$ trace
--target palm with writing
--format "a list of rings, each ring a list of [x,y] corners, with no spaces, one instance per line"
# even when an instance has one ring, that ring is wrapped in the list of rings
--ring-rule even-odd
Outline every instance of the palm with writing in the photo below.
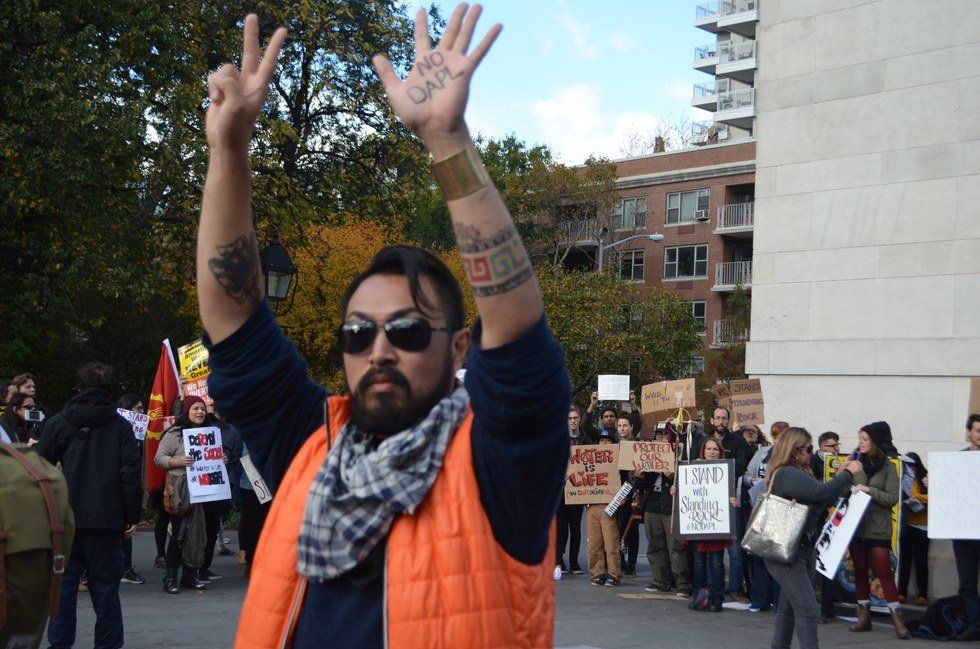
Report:
[[[210,102],[206,117],[206,132],[209,146],[213,149],[247,150],[258,115],[267,97],[270,82],[276,65],[279,52],[286,38],[286,29],[281,27],[275,31],[266,48],[264,57],[260,58],[258,34],[258,21],[256,15],[250,14],[245,19],[242,57],[240,70],[231,64],[226,64],[216,72],[210,75],[208,79]]]
[[[384,55],[376,55],[373,60],[376,71],[384,86],[390,106],[402,122],[418,134],[436,158],[446,153],[455,154],[469,139],[464,117],[472,74],[488,51],[502,29],[502,25],[496,23],[471,52],[467,53],[482,9],[480,5],[469,6],[462,2],[453,12],[439,47],[433,51],[429,35],[426,11],[420,8],[415,20],[415,62],[409,75],[403,82],[398,78],[389,60]]]

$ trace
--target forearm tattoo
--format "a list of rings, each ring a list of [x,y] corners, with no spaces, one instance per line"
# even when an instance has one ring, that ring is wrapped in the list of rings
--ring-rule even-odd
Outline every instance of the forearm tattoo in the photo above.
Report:
[[[473,225],[455,224],[454,228],[464,268],[476,297],[486,297],[505,293],[518,287],[533,277],[534,271],[528,259],[521,240],[512,224],[489,236],[484,236],[480,229]]]
[[[208,266],[217,281],[224,289],[227,295],[240,305],[250,304],[255,305],[261,301],[260,268],[259,269],[257,244],[255,232],[237,238],[228,244],[217,246],[219,256],[209,259]]]

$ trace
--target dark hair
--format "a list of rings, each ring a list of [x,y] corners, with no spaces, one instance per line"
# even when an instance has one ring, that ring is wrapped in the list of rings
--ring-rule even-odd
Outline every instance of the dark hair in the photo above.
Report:
[[[607,412],[612,412],[618,420],[619,415],[618,411],[612,406],[607,406],[599,409],[599,416],[601,420]]]
[[[86,364],[78,371],[76,385],[77,390],[81,392],[89,390],[93,390],[107,397],[116,392],[117,388],[115,369],[108,365],[96,362],[91,362]]]
[[[27,399],[35,400],[34,396],[28,395],[18,392],[13,395],[4,414],[0,417],[0,421],[12,432],[16,433],[18,438],[11,441],[16,441],[27,442],[28,438],[26,433],[27,429],[27,423],[21,421],[14,411],[15,408],[20,408]]]
[[[414,246],[389,246],[380,250],[373,258],[369,266],[352,280],[343,296],[341,306],[341,317],[346,318],[350,299],[359,286],[368,278],[375,275],[406,276],[414,305],[425,314],[434,310],[444,312],[447,323],[454,331],[463,328],[465,319],[462,293],[458,282],[443,262],[431,252]],[[426,297],[420,281],[423,276],[432,281],[440,303],[438,306],[430,303]]]
[[[832,431],[828,431],[821,434],[818,439],[818,446],[823,445],[827,441],[832,439],[839,442],[840,438],[838,434]]]
[[[720,404],[716,404],[713,408],[711,414],[712,419],[716,410],[720,409],[726,411],[726,415],[730,420],[731,416],[731,412],[729,408]]]
[[[908,463],[912,466],[915,475],[915,479],[921,483],[924,478],[929,474],[923,463],[919,455],[913,451],[905,454],[908,459],[913,461]]]
[[[37,379],[34,374],[28,373],[23,373],[18,375],[11,379],[10,384],[17,386],[19,388],[23,385],[30,381],[37,383]]]
[[[29,400],[35,400],[35,396],[22,393],[18,392],[13,395],[8,403],[8,411],[11,411],[15,408],[19,408],[23,406],[24,401]]]
[[[134,406],[142,401],[136,394],[128,393],[119,398],[116,404],[117,408],[121,408],[127,410],[132,410]]]
[[[968,430],[972,429],[974,423],[980,421],[980,414],[976,413],[972,413],[968,418],[966,424],[966,429]]]
[[[712,437],[707,437],[703,442],[700,449],[699,456],[697,459],[701,460],[705,459],[706,450],[708,443],[714,444],[718,447],[719,451],[720,459],[725,459],[725,450],[722,444],[718,441]]]

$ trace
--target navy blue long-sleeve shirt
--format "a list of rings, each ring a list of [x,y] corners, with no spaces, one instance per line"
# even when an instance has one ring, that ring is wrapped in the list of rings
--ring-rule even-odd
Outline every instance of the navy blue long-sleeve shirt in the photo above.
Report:
[[[491,350],[482,349],[480,322],[475,325],[465,381],[474,415],[472,438],[474,468],[482,502],[495,537],[509,555],[527,564],[540,563],[546,550],[551,519],[557,507],[568,459],[568,437],[564,426],[571,395],[562,352],[543,318],[518,340]],[[219,412],[235,423],[249,449],[253,461],[273,491],[279,485],[294,455],[324,420],[325,389],[308,378],[306,363],[278,327],[269,307],[261,307],[232,335],[214,346],[203,336],[210,353],[209,391]],[[345,576],[325,582],[311,582],[297,623],[294,648],[329,646],[334,641],[357,647],[383,646],[383,580],[379,575],[365,582]]]

